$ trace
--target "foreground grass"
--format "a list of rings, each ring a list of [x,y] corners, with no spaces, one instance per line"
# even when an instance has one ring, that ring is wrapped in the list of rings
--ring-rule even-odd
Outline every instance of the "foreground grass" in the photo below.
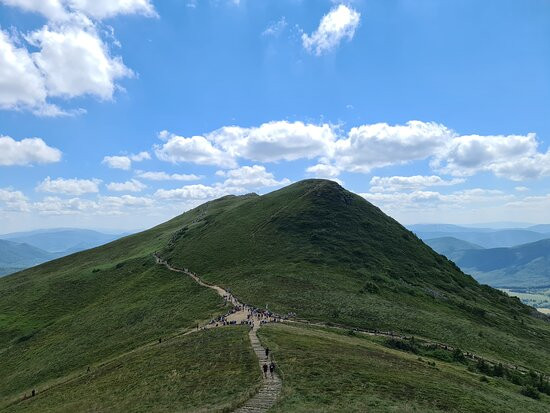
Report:
[[[369,338],[311,328],[283,325],[271,325],[260,329],[259,334],[262,343],[271,349],[283,379],[283,396],[272,412],[330,412],[335,411],[358,412],[481,412],[547,412],[550,408],[550,397],[543,395],[541,400],[532,400],[520,394],[520,388],[502,379],[490,378],[488,382],[480,381],[481,375],[470,372],[464,366],[437,361],[434,366],[432,360],[419,358],[410,354],[386,348]]]
[[[255,356],[249,344],[248,329],[243,327],[232,327],[198,332],[137,351],[111,362],[65,384],[60,385],[7,408],[6,412],[98,412],[117,411],[121,412],[200,411],[210,412],[227,411],[248,398],[262,381]]]
[[[9,288],[10,284],[6,282],[2,284],[0,307],[0,364],[2,372],[0,376],[0,403],[7,402],[35,388],[39,391],[52,382],[110,358],[121,354],[163,337],[194,328],[197,323],[225,311],[223,300],[214,292],[198,285],[191,279],[154,264],[153,259],[149,256],[116,263],[103,263],[99,266],[88,263],[87,267],[76,269],[68,265],[54,274],[46,273],[31,277],[25,282],[33,284],[30,288]],[[3,280],[19,282],[20,278],[11,276]]]

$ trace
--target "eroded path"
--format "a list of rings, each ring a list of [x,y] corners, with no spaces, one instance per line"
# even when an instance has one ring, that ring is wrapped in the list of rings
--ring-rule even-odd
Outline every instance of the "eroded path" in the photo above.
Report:
[[[202,280],[194,273],[186,269],[175,268],[157,255],[155,255],[157,264],[163,265],[168,269],[172,271],[181,273],[189,276],[200,285],[214,290],[227,301],[231,303],[234,307],[233,311],[223,317],[223,321],[213,321],[201,328],[213,328],[229,324],[248,324],[252,326],[249,333],[250,342],[259,362],[259,366],[262,373],[262,385],[258,393],[250,399],[242,406],[234,411],[237,413],[258,413],[265,412],[275,404],[281,392],[282,384],[280,377],[276,372],[264,374],[263,369],[264,364],[269,365],[271,361],[270,357],[266,355],[266,350],[261,344],[257,335],[258,330],[262,324],[277,321],[278,317],[273,317],[258,313],[255,309],[239,301],[229,292],[218,286],[206,283]]]

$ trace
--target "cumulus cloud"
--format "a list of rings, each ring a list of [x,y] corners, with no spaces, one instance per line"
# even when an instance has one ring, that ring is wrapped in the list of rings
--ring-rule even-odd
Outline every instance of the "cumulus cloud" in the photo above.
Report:
[[[49,96],[55,97],[72,98],[84,95],[93,95],[105,100],[112,99],[118,79],[133,76],[133,72],[125,66],[120,57],[111,57],[108,48],[99,35],[94,24],[88,19],[78,16],[66,22],[47,25],[31,33],[25,37],[28,42],[40,50],[32,54],[34,62],[43,75],[43,80]]]
[[[399,176],[383,177],[375,176],[371,178],[370,185],[371,185],[370,192],[397,192],[405,190],[421,189],[427,187],[435,187],[456,185],[464,182],[464,179],[456,178],[449,180],[445,180],[436,175],[426,176],[415,175],[417,176]]]
[[[157,16],[155,9],[150,0],[0,0],[0,2],[8,6],[17,7],[25,11],[30,12],[38,13],[51,20],[67,19],[71,13],[81,13],[98,20],[112,17],[123,14],[139,14],[150,17]]]
[[[103,37],[98,29],[100,19],[122,14],[140,14],[148,16],[156,15],[154,8],[149,0],[0,0],[0,3],[44,15],[48,20],[47,24],[36,30],[23,34],[14,29],[12,35],[0,30],[0,109],[29,110],[40,116],[56,116],[82,113],[83,109],[71,110],[64,110],[49,102],[50,98],[60,97],[66,99],[87,95],[94,96],[102,100],[112,100],[116,90],[120,88],[117,82],[122,78],[133,77],[134,73],[124,65],[121,56],[111,56],[110,43],[118,45],[112,34]]]
[[[29,206],[27,197],[20,191],[17,191],[10,188],[0,188],[0,210],[5,211],[15,211],[24,212],[29,210]]]
[[[58,193],[72,195],[80,195],[88,193],[95,193],[99,192],[99,184],[103,181],[96,179],[66,179],[62,178],[52,179],[49,176],[36,187],[36,191],[43,192]]]
[[[132,162],[130,158],[126,156],[105,156],[103,159],[102,163],[107,165],[109,168],[116,169],[128,170],[131,168]]]
[[[227,187],[261,188],[286,185],[290,183],[289,179],[285,178],[280,181],[276,180],[271,172],[267,172],[265,166],[256,165],[251,166],[244,166],[237,169],[230,170],[226,172],[222,171],[221,175],[227,178],[223,185]]]
[[[135,179],[124,182],[113,182],[106,185],[110,191],[123,192],[140,192],[146,188],[147,186],[141,182]]]
[[[534,132],[526,135],[507,135],[487,136],[471,135],[454,137],[447,146],[445,150],[438,154],[432,163],[432,167],[443,172],[457,176],[469,176],[481,172],[492,172],[497,176],[519,181],[526,179],[550,175],[550,152],[542,153],[538,152],[538,143]]]
[[[144,151],[137,154],[114,156],[105,156],[101,162],[106,165],[110,168],[115,169],[129,170],[132,166],[132,162],[140,162],[144,160],[148,160],[152,158],[149,153]]]
[[[336,167],[327,163],[321,163],[308,167],[306,170],[307,173],[317,178],[335,179],[340,175],[341,171]]]
[[[66,0],[64,1],[70,9],[81,12],[91,17],[98,19],[103,19],[112,17],[123,14],[140,14],[149,17],[155,17],[157,14],[151,1],[149,0]]]
[[[336,145],[334,157],[335,165],[340,169],[352,172],[361,172],[366,173],[375,168],[404,163],[411,161],[425,159],[434,155],[444,148],[454,134],[454,132],[443,125],[431,122],[410,121],[403,125],[391,125],[384,123],[370,124],[352,128],[349,132],[347,138],[339,140]]]
[[[60,150],[49,146],[40,138],[28,138],[17,141],[8,136],[0,136],[0,166],[23,165],[27,165],[59,162],[61,158],[62,154]]]
[[[202,179],[202,177],[194,174],[169,174],[165,172],[161,171],[136,171],[137,176],[143,179],[155,181],[193,181]]]
[[[166,141],[163,145],[157,145],[154,152],[159,160],[175,163],[180,163],[184,162],[205,165],[213,165],[223,167],[235,167],[237,164],[233,156],[215,147],[209,140],[202,136],[185,137],[172,134],[166,131],[162,131],[159,135],[160,138]]]
[[[360,13],[342,3],[329,11],[321,20],[318,28],[310,35],[303,33],[302,38],[303,47],[309,52],[319,56],[335,49],[345,39],[349,40],[353,39],[356,30],[360,21]]]
[[[47,91],[41,73],[35,65],[29,53],[26,49],[15,46],[15,40],[6,32],[0,30],[0,109],[18,109],[31,108],[38,111],[46,106]]]
[[[187,185],[180,188],[168,190],[160,189],[156,191],[155,196],[162,199],[170,199],[183,201],[202,200],[218,198],[226,195],[237,194],[242,194],[254,189],[280,186],[289,184],[291,181],[286,178],[279,181],[275,179],[273,174],[266,171],[265,167],[258,165],[246,166],[226,171],[219,171],[215,174],[226,178],[223,182],[219,182],[212,185],[205,185],[199,184],[191,185]]]
[[[61,19],[67,17],[67,12],[61,0],[0,0],[0,2],[8,6],[17,7],[25,11],[30,12],[38,13],[49,19]]]
[[[336,136],[333,127],[327,124],[317,125],[300,122],[274,121],[255,127],[246,128],[235,126],[223,127],[207,135],[208,139],[217,145],[232,156],[263,162],[290,161],[302,158],[312,158],[332,153],[333,146]]]
[[[46,197],[40,201],[33,203],[32,209],[43,215],[120,215],[136,209],[140,209],[145,210],[154,207],[155,201],[148,197],[137,197],[130,195],[125,195],[121,196],[100,196],[93,200],[80,198],[76,197],[68,199],[61,198],[54,196]]]

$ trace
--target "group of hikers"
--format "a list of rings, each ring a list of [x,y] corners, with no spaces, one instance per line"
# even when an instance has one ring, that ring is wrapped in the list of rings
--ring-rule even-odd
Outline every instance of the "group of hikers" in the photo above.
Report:
[[[265,349],[265,355],[267,360],[263,363],[262,368],[264,376],[264,378],[268,378],[268,374],[267,376],[268,370],[271,378],[274,378],[275,367],[275,363],[271,360],[269,358],[269,354],[270,350],[267,346]]]

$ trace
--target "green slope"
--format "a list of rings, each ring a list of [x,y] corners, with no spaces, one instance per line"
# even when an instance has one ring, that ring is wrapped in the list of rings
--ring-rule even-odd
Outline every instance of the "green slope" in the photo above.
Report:
[[[443,341],[486,354],[543,368],[550,367],[549,347],[550,325],[530,316],[531,309],[491,288],[479,285],[473,278],[462,273],[454,264],[432,250],[409,231],[362,198],[347,191],[332,181],[307,180],[260,197],[240,199],[223,207],[213,204],[207,204],[193,211],[197,218],[192,225],[181,227],[162,254],[176,265],[186,266],[203,275],[207,280],[229,287],[244,301],[262,307],[266,305],[281,313],[296,312],[298,317],[356,327],[402,331]]]
[[[532,316],[531,309],[495,290],[480,285],[367,201],[326,180],[307,180],[263,196],[226,197],[205,204],[155,228],[0,279],[0,408],[9,404],[14,411],[24,405],[10,403],[37,387],[40,397],[24,402],[37,411],[104,410],[138,410],[138,406],[150,406],[152,410],[183,410],[208,406],[208,394],[217,391],[207,386],[204,394],[185,399],[160,395],[158,400],[143,391],[132,393],[130,404],[114,404],[117,399],[126,398],[130,387],[145,388],[150,382],[163,389],[173,389],[172,375],[168,373],[169,355],[152,349],[159,336],[166,338],[168,347],[179,340],[178,335],[192,329],[199,322],[227,310],[222,300],[212,291],[196,285],[192,280],[155,264],[151,253],[158,252],[177,266],[188,267],[209,281],[231,289],[242,301],[282,312],[295,311],[299,318],[354,327],[393,330],[438,340],[499,360],[520,363],[539,370],[550,370],[550,323]],[[257,372],[235,335],[220,329],[220,343],[239,347],[242,385],[226,381],[219,390],[224,396],[214,401],[217,407],[234,405],[256,387]],[[188,373],[174,386],[188,390],[198,378]],[[187,350],[177,348],[183,362],[195,363],[197,359]],[[223,360],[212,358],[208,371],[224,369]],[[121,374],[109,370],[113,360],[123,360]],[[180,339],[192,346],[200,337],[195,334]],[[91,365],[94,377],[80,377]],[[88,390],[97,395],[94,406],[92,396],[80,396]],[[460,375],[450,377],[457,386],[462,379]],[[516,396],[518,389],[508,389]],[[403,380],[413,380],[414,374]]]

